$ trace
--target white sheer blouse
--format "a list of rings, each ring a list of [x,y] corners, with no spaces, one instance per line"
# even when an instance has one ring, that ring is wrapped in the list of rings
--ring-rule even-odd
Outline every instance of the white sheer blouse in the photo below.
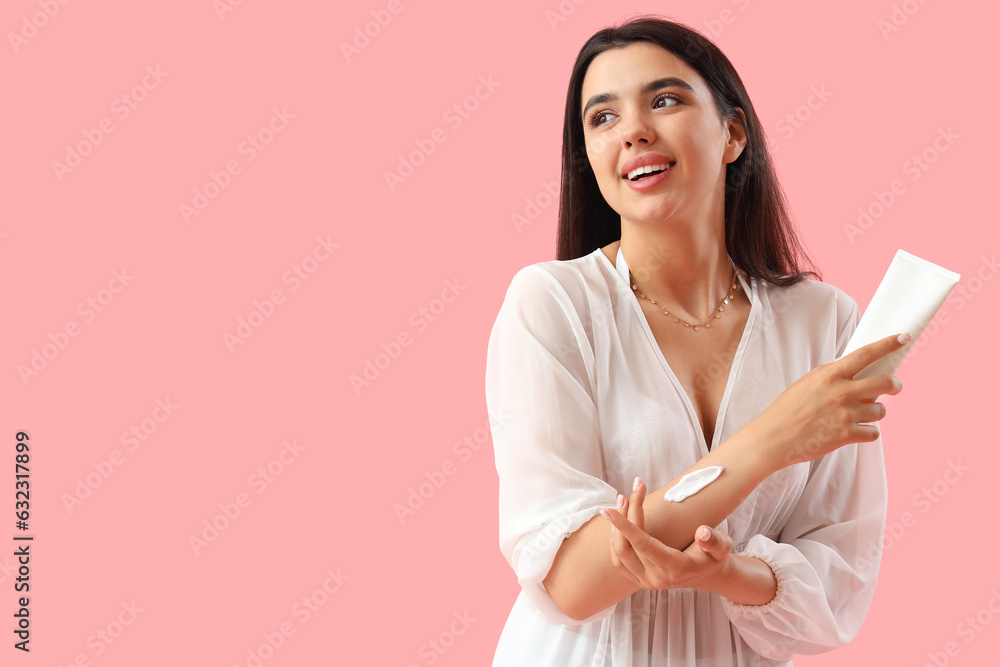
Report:
[[[649,489],[658,489],[679,476],[709,452],[691,400],[670,369],[633,294],[621,253],[615,266],[599,249],[577,260],[544,262],[524,267],[513,277],[489,338],[486,369],[486,393],[499,481],[500,547],[522,587],[500,637],[493,663],[494,667],[661,667],[789,665],[793,654],[816,654],[846,644],[858,633],[873,595],[880,560],[887,496],[881,440],[847,445],[820,459],[791,466],[771,475],[718,527],[732,536],[735,552],[760,558],[773,569],[778,585],[776,597],[764,606],[744,606],[698,589],[641,590],[582,622],[567,617],[552,601],[542,583],[563,540],[606,507],[615,507],[618,493],[630,494],[633,477],[640,475]],[[857,302],[835,286],[809,279],[783,288],[739,274],[752,308],[733,360],[715,426],[713,448],[758,416],[785,388],[815,366],[838,359],[858,322]]]

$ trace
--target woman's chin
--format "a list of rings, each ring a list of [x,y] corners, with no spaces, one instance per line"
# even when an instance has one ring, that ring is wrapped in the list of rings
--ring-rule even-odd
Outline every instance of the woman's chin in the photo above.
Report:
[[[657,204],[649,201],[645,206],[635,207],[631,207],[622,214],[622,219],[627,220],[635,224],[644,225],[656,225],[669,222],[671,218],[675,217],[676,210],[665,202]]]

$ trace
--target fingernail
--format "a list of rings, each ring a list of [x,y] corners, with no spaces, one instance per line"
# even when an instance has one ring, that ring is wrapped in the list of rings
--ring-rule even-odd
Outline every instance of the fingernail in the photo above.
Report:
[[[699,532],[699,538],[703,541],[708,541],[711,536],[711,531],[707,528],[703,528]]]
[[[611,517],[609,512],[605,509],[600,510],[601,517],[602,515],[606,520],[611,521]]]
[[[900,344],[904,344],[910,341],[911,337],[911,334],[907,332],[907,333],[900,334],[898,337],[898,341]]]
[[[641,481],[639,477],[637,476],[634,481],[633,487],[633,491],[639,490],[638,489]]]
[[[617,502],[618,508],[619,510],[623,508],[624,502],[624,497],[622,494],[618,494]]]

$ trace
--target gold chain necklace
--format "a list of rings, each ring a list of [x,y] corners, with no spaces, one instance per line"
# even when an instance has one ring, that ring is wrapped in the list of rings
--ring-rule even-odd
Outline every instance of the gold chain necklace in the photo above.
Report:
[[[629,270],[629,275],[633,290],[643,299],[649,300],[651,304],[656,305],[662,310],[663,314],[672,316],[674,321],[682,323],[684,327],[690,327],[695,331],[699,331],[700,327],[711,328],[711,323],[712,319],[717,319],[721,317],[725,305],[729,305],[731,300],[734,299],[734,294],[737,287],[737,271],[734,270],[732,285],[728,296],[724,298],[718,308],[708,320],[701,324],[693,324],[682,319],[677,316],[670,313],[653,299],[649,299],[639,288],[633,277],[631,270]]]

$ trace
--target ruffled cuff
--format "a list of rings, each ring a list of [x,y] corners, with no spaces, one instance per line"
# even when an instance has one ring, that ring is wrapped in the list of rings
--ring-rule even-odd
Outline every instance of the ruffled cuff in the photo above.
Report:
[[[725,614],[747,644],[759,655],[774,660],[789,660],[796,654],[817,654],[845,645],[855,636],[860,628],[873,592],[875,578],[862,576],[850,568],[842,555],[827,545],[804,540],[799,544],[777,543],[763,535],[754,535],[741,555],[755,557],[768,564],[775,576],[777,588],[774,598],[765,605],[742,605],[721,597]]]
[[[738,613],[760,615],[765,614],[783,605],[787,589],[787,575],[784,571],[782,564],[765,552],[758,549],[752,548],[736,555],[755,558],[767,564],[774,575],[777,585],[775,594],[770,601],[762,605],[751,605],[734,602],[723,596],[722,599],[725,606]]]

